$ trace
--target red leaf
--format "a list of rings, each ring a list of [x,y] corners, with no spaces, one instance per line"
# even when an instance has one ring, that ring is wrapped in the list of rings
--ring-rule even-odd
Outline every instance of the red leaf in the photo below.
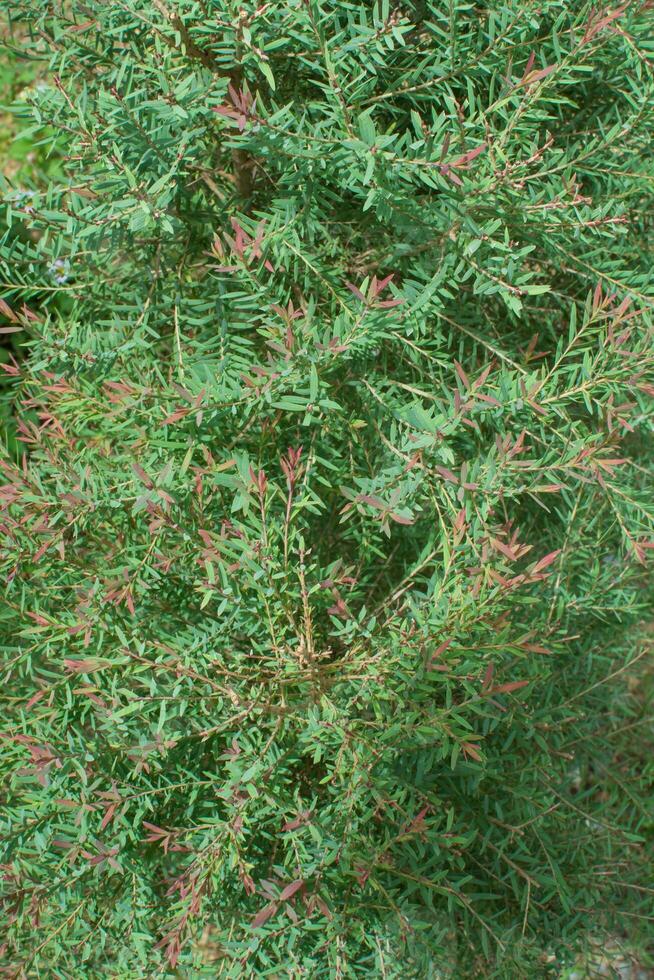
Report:
[[[627,310],[631,303],[631,298],[628,296],[626,296],[619,305],[614,312],[614,316],[617,318],[621,317]]]
[[[0,298],[0,311],[6,318],[15,323],[18,322],[18,318],[12,308],[7,304],[5,300]]]
[[[501,402],[492,396],[477,392],[475,397],[485,402],[494,406],[501,407]]]
[[[439,645],[432,656],[432,659],[437,657],[447,650],[453,641],[453,638],[448,638],[443,642]]]
[[[438,646],[432,655],[427,669],[434,670],[443,669],[438,666],[434,665],[434,661],[442,655],[449,647],[454,640],[452,638],[448,638]]]
[[[468,392],[470,389],[470,382],[468,377],[466,373],[458,361],[454,360],[455,369],[465,388]]]
[[[527,84],[532,84],[543,79],[553,72],[558,65],[554,64],[530,73],[524,78],[522,83]]]
[[[448,482],[458,485],[459,481],[457,477],[448,469],[441,466],[437,465],[433,468]]]
[[[463,181],[459,178],[457,174],[452,171],[448,165],[444,164],[440,168],[441,173],[448,178],[454,183],[458,186],[463,186]]]
[[[107,663],[93,659],[83,659],[79,660],[71,659],[64,659],[63,663],[68,670],[73,673],[91,673],[107,668]]]
[[[425,830],[425,826],[424,819],[430,809],[430,805],[426,805],[412,820],[408,828],[409,833],[421,832]]]
[[[243,885],[247,895],[252,895],[256,893],[256,887],[254,881],[250,875],[244,872],[242,872],[240,876]]]
[[[385,309],[396,307],[405,303],[405,298],[395,298],[397,299],[381,301],[377,303],[377,307]]]
[[[550,655],[551,651],[544,647],[536,644],[524,643],[519,644],[519,646],[527,651],[532,652],[543,654]]]
[[[287,901],[298,891],[303,887],[304,883],[303,879],[297,879],[286,886],[282,891],[280,895],[280,901]]]
[[[145,839],[149,842],[156,841],[169,836],[170,832],[164,829],[146,821],[143,821],[141,825],[151,831],[151,835]]]
[[[621,17],[630,5],[626,3],[614,11],[596,21],[594,12],[589,19],[584,36],[582,40],[582,44],[592,40],[594,36],[613,21]]]
[[[316,906],[320,911],[322,915],[331,920],[332,915],[327,905],[323,899],[318,895],[314,895],[313,898]]]
[[[531,571],[532,574],[540,572],[554,562],[561,552],[561,549],[557,549],[538,561]]]
[[[32,557],[32,562],[37,563],[47,550],[52,543],[51,539],[42,544],[39,548],[36,553]]]
[[[347,288],[360,300],[365,303],[366,302],[366,298],[363,294],[358,288],[348,281],[346,283]]]
[[[527,403],[536,411],[541,415],[546,416],[547,412],[542,406],[537,403],[532,399],[527,399]]]
[[[529,56],[527,64],[525,70],[523,74],[523,79],[528,75],[532,68],[535,61],[536,56],[534,51],[532,51]]]
[[[472,150],[467,152],[449,165],[452,167],[464,167],[482,153],[486,148],[486,143],[482,143],[477,147]]]
[[[515,561],[517,556],[515,555],[514,551],[502,542],[497,539],[491,539],[491,543],[495,549],[499,551],[507,557],[510,561]]]
[[[607,472],[611,473],[612,468],[623,464],[629,461],[625,458],[608,458],[604,459],[596,459],[597,464],[607,471]]]
[[[302,811],[297,817],[289,821],[282,826],[282,832],[288,832],[297,829],[305,824],[310,815],[310,811]]]
[[[277,903],[271,902],[258,912],[253,919],[251,923],[251,928],[256,929],[265,924],[277,910]]]
[[[378,295],[382,291],[394,277],[394,273],[391,273],[375,284],[374,295]]]
[[[362,495],[358,498],[360,502],[368,504],[373,507],[380,510],[384,510],[386,505],[384,503],[380,498],[372,495]]]
[[[161,425],[163,426],[172,424],[180,420],[190,413],[191,409],[187,408],[180,408],[175,411],[168,416],[162,421]]]
[[[25,710],[28,711],[35,704],[45,695],[46,691],[45,689],[41,689],[34,694],[25,705]]]
[[[503,684],[493,688],[487,693],[491,694],[508,693],[519,689],[529,684],[529,680],[525,680],[521,681],[516,681]]]
[[[166,948],[166,955],[171,968],[171,969],[175,969],[178,961],[181,948],[181,941],[179,935],[175,934],[170,939]]]
[[[399,524],[404,525],[411,525],[414,523],[413,518],[406,517],[393,513],[388,514],[392,520]]]
[[[134,472],[145,485],[146,487],[150,488],[154,485],[151,479],[142,467],[138,463],[132,464],[132,469]]]
[[[100,829],[104,830],[109,823],[110,823],[114,816],[117,808],[117,804],[111,804],[107,809],[104,816],[102,820]]]
[[[482,757],[481,755],[475,746],[468,742],[461,743],[462,750],[466,756],[469,755],[477,761],[481,761]]]
[[[328,614],[342,618],[348,619],[352,617],[347,607],[339,595],[336,597],[336,603],[327,609]]]
[[[50,625],[48,620],[44,617],[37,613],[32,612],[27,610],[26,614],[31,618],[36,621],[38,625],[45,626]]]
[[[474,388],[476,389],[480,388],[484,384],[488,377],[493,366],[492,362],[486,366],[479,377],[474,383]]]

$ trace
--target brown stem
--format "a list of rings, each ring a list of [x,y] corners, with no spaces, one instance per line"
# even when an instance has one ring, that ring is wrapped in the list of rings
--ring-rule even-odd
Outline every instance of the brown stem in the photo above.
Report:
[[[221,71],[212,54],[197,45],[191,35],[189,30],[179,15],[171,12],[161,0],[156,0],[155,5],[166,17],[180,36],[187,55],[197,60],[214,74],[228,78],[235,90],[240,90],[242,83],[242,71],[239,63],[229,72]],[[234,183],[239,196],[249,198],[252,193],[254,180],[253,167],[254,160],[247,151],[240,149],[233,149],[231,153],[232,159]]]

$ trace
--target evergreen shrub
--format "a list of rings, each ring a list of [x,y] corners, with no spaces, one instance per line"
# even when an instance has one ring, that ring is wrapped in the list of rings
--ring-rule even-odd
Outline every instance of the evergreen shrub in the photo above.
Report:
[[[19,438],[2,455],[3,696],[1,849],[5,973],[17,977],[563,977],[580,949],[604,936],[645,949],[651,917],[652,767],[646,617],[651,612],[653,347],[652,304],[654,6],[641,0],[608,6],[576,0],[408,0],[397,4],[343,0],[14,0],[3,3],[8,47],[42,67],[14,107],[22,138],[60,155],[54,177],[21,190],[3,179],[2,327],[19,352],[0,366]]]

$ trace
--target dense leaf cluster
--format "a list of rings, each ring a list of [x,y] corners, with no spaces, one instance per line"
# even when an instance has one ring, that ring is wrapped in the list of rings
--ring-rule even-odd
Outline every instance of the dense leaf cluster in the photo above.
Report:
[[[3,329],[25,339],[22,358],[1,365],[20,440],[0,458],[3,601],[2,856],[7,968],[11,976],[537,977],[561,974],[589,935],[634,936],[650,915],[651,767],[634,748],[647,730],[646,635],[624,633],[651,601],[645,570],[654,539],[651,442],[654,386],[652,271],[654,9],[644,0],[609,7],[579,0],[407,0],[403,2],[168,0],[13,0],[4,4],[15,48],[43,68],[15,108],[23,133],[61,156],[56,176],[43,186],[2,185],[7,232],[0,253]]]

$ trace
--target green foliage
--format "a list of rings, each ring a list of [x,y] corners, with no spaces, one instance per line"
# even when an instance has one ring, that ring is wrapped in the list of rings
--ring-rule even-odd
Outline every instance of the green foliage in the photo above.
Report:
[[[23,339],[24,361],[4,364],[21,443],[1,458],[4,689],[2,834],[7,968],[15,977],[531,977],[560,975],[592,935],[643,945],[651,912],[652,769],[647,630],[634,627],[653,606],[645,568],[654,538],[651,435],[654,364],[651,257],[654,18],[651,2],[628,2],[610,9],[577,0],[350,2],[291,0],[238,4],[225,0],[14,0],[3,5],[25,62],[39,64],[39,80],[14,107],[24,139],[62,155],[59,169],[25,197],[10,177],[1,185],[7,229],[0,252],[4,329]]]

